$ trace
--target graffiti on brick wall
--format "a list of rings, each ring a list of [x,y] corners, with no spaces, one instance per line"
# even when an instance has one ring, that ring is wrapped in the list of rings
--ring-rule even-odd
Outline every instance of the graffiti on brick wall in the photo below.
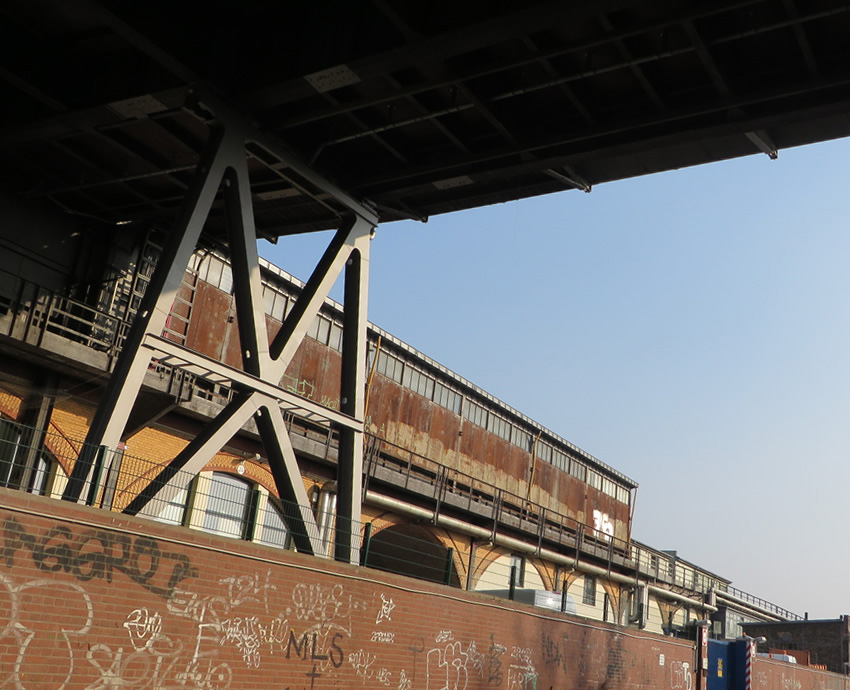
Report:
[[[783,672],[780,677],[780,688],[783,690],[802,690],[803,686],[802,681],[797,678],[793,676],[788,676]]]
[[[509,690],[536,690],[538,674],[532,660],[534,653],[533,649],[528,647],[518,647],[514,646],[511,651],[511,661],[508,671],[508,686]]]
[[[452,631],[442,630],[435,637],[435,645],[426,653],[426,687],[430,690],[466,690],[471,680],[474,686],[485,676],[486,655],[480,652],[474,640],[466,642],[456,639]]]
[[[94,607],[91,598],[79,583],[40,579],[30,580],[17,584],[9,577],[0,572],[0,611],[3,615],[0,621],[0,643],[12,646],[14,660],[10,668],[0,665],[0,687],[12,687],[22,690],[40,688],[39,672],[47,657],[57,669],[56,676],[62,686],[70,681],[79,662],[75,650],[76,643],[84,638],[94,623]],[[61,619],[51,617],[43,602],[56,602],[62,601],[63,615]]]
[[[51,573],[61,571],[69,573],[81,582],[99,579],[112,583],[115,573],[121,573],[151,593],[167,599],[184,579],[198,576],[186,555],[162,549],[154,539],[93,529],[74,535],[67,526],[56,526],[38,535],[31,534],[13,517],[8,517],[3,524],[3,546],[0,559],[9,569],[14,566],[18,552],[28,551],[34,565],[40,570]]]
[[[499,686],[504,682],[504,674],[502,657],[507,651],[507,647],[501,644],[496,643],[494,635],[491,632],[490,639],[490,644],[488,650],[486,662],[487,664],[487,682],[492,685]]]
[[[549,631],[544,629],[542,633],[542,649],[543,663],[546,665],[553,665],[560,668],[565,672],[567,669],[567,655],[563,645],[568,639],[566,633],[562,633],[560,637],[553,636]]]
[[[453,617],[438,618],[442,625],[432,627],[404,605],[410,596],[386,592],[360,581],[355,584],[302,570],[282,570],[271,566],[252,571],[233,568],[218,575],[202,574],[189,557],[152,538],[59,525],[35,529],[11,516],[2,521],[0,563],[0,686],[23,690],[42,688],[214,690],[251,686],[253,673],[278,674],[282,690],[303,690],[325,687],[388,688],[392,690],[536,690],[573,675],[605,681],[627,673],[620,638],[616,635],[605,644],[595,643],[597,630],[547,627],[527,642],[509,632],[485,632]],[[693,670],[687,662],[670,660],[661,670],[673,690],[692,690]],[[52,686],[38,680],[37,671],[48,656],[54,669]],[[49,608],[61,602],[62,618],[51,619]]]
[[[671,686],[672,690],[692,690],[693,680],[689,662],[673,661],[669,665],[671,677]]]

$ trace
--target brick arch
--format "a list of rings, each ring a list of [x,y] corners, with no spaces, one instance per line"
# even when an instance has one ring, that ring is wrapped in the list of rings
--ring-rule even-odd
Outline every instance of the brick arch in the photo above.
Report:
[[[543,583],[545,589],[552,591],[556,590],[555,575],[555,569],[553,565],[548,563],[537,557],[526,557],[526,564],[534,567]]]
[[[659,597],[655,597],[655,601],[661,615],[662,623],[662,627],[667,634],[672,628],[673,620],[676,614],[683,605],[674,601],[663,599]]]
[[[475,589],[480,582],[482,576],[493,563],[501,556],[510,555],[508,550],[491,544],[477,545],[476,552],[475,565],[471,581],[471,589]]]
[[[448,549],[453,549],[450,567],[450,584],[460,586],[464,571],[453,536],[441,529],[425,524],[396,519],[390,519],[384,515],[372,521],[372,530],[367,565],[383,570],[400,573],[427,580],[438,582],[444,582],[443,576],[448,560]]]
[[[251,459],[247,459],[239,455],[225,452],[218,452],[202,471],[208,472],[220,472],[233,475],[262,487],[268,491],[270,495],[279,498],[278,491],[271,473],[266,466]],[[246,471],[240,475],[237,469],[241,463]]]

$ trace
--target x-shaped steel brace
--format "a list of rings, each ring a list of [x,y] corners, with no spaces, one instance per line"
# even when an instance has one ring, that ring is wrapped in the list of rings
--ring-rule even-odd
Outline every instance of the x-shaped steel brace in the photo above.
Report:
[[[366,320],[369,244],[377,216],[280,150],[254,129],[230,115],[223,128],[215,130],[171,243],[163,254],[90,427],[86,445],[76,463],[63,498],[77,501],[90,474],[96,446],[117,447],[152,357],[164,349],[200,371],[213,366],[206,357],[159,338],[184,273],[219,189],[223,187],[229,236],[243,369],[238,371],[215,362],[216,373],[231,379],[235,393],[231,402],[129,503],[124,512],[139,515],[154,498],[167,501],[181,491],[244,424],[254,417],[281,499],[298,507],[287,516],[297,549],[310,554],[324,551],[282,415],[281,406],[297,407],[297,397],[279,387],[280,381],[336,279],[345,267],[345,294],[340,411],[327,410],[327,420],[339,428],[336,559],[357,562],[354,525],[360,519],[366,347]],[[349,208],[348,213],[271,345],[266,328],[245,142],[252,141],[271,150],[299,174]]]

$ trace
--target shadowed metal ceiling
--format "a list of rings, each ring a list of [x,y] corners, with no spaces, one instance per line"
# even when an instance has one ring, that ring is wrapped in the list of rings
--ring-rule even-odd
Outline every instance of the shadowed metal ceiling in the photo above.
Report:
[[[375,204],[383,222],[432,215],[645,174],[794,146],[850,135],[850,4],[833,0],[598,1],[480,0],[323,0],[307,3],[276,0],[100,2],[89,0],[0,0],[0,183],[15,196],[51,203],[67,212],[112,223],[172,217],[187,189],[215,118],[208,102],[219,101],[283,144],[274,151],[249,146],[257,231],[268,236],[334,227],[344,209],[288,165],[295,156],[354,197]],[[215,211],[208,224],[213,233],[224,220]]]

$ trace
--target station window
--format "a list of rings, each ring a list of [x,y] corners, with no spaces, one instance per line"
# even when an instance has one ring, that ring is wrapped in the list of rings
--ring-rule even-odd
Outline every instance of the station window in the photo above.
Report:
[[[596,606],[597,582],[596,577],[591,575],[585,575],[584,579],[583,602],[585,605]]]
[[[596,489],[601,490],[602,484],[602,479],[600,475],[595,471],[589,470],[587,474],[587,484]]]
[[[619,502],[626,504],[630,504],[630,492],[625,487],[617,485],[616,490],[616,497]]]
[[[602,491],[607,495],[612,497],[616,497],[616,485],[612,480],[602,477]]]
[[[263,292],[264,310],[266,314],[275,319],[282,322],[285,317],[287,302],[287,296],[267,285],[263,285]]]
[[[507,441],[511,441],[511,426],[508,421],[492,413],[490,413],[487,426],[488,430]]]
[[[152,502],[156,507],[154,519],[158,521],[173,525],[187,525],[187,497],[193,491],[182,488],[169,498],[163,499],[158,497]]]
[[[574,459],[570,459],[570,464],[569,471],[571,475],[577,478],[582,481],[588,481],[587,476],[588,472],[586,466],[580,462]]]
[[[197,262],[197,268],[198,278],[206,282],[212,286],[228,293],[231,293],[233,284],[232,271],[230,265],[220,258],[211,254],[201,255]]]
[[[569,471],[569,467],[570,461],[568,456],[560,450],[554,449],[553,452],[552,461],[553,465],[559,469],[565,472]]]
[[[384,351],[379,351],[376,367],[377,372],[398,383],[402,382],[403,364],[399,359],[390,355]]]
[[[544,442],[538,442],[536,449],[536,453],[538,458],[545,462],[552,464],[552,458],[554,449],[551,446]]]
[[[203,523],[204,530],[225,536],[239,538],[246,538],[249,534],[250,521],[254,519],[250,514],[251,509],[256,507],[251,500],[252,487],[250,483],[228,474],[215,472],[212,476],[208,491],[208,495]]]
[[[26,472],[25,464],[27,463],[31,432],[17,422],[7,419],[0,418],[0,487],[25,488],[28,492],[40,495],[49,493],[51,481],[58,467],[58,463],[50,452],[44,448],[32,459],[33,464],[27,487],[22,486]]]
[[[328,345],[331,348],[337,351],[342,351],[342,337],[343,329],[339,324],[332,322],[331,324]]]
[[[158,521],[170,524],[189,526],[223,536],[254,541],[263,544],[280,548],[289,548],[289,531],[280,502],[263,488],[237,476],[220,472],[203,472],[194,479],[188,487],[177,492],[169,499],[156,498],[152,503],[151,516]]]
[[[467,399],[463,407],[463,416],[470,422],[483,428],[487,428],[487,423],[488,413],[487,409]]]
[[[452,390],[437,381],[434,388],[434,402],[450,410],[456,414],[461,414],[462,399],[461,395]]]
[[[419,371],[407,365],[404,369],[402,384],[420,395],[429,399],[433,398],[434,386],[434,379]]]
[[[266,499],[265,505],[260,507],[260,514],[257,521],[261,529],[254,540],[259,543],[280,548],[288,548],[289,531],[283,516],[283,512],[276,502],[272,497],[268,496]]]
[[[513,427],[512,438],[513,444],[527,452],[531,452],[532,442],[532,435],[524,431],[517,427]],[[541,444],[538,443],[538,449]]]
[[[330,328],[331,324],[330,321],[321,316],[316,319],[318,323],[317,328],[316,340],[323,344],[327,344],[330,332]]]

